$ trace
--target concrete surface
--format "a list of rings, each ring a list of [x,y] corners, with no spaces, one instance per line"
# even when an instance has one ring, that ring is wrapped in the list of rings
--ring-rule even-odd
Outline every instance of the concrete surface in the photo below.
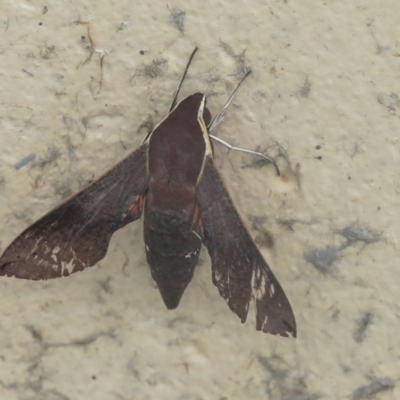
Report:
[[[241,88],[217,134],[231,144],[277,156],[283,175],[278,178],[270,166],[258,167],[253,158],[215,145],[217,161],[233,198],[289,298],[297,318],[298,339],[286,339],[256,332],[253,309],[245,325],[230,311],[211,282],[210,261],[204,249],[196,273],[176,311],[166,311],[146,264],[140,221],[114,234],[107,256],[94,267],[65,279],[43,282],[0,278],[0,399],[4,400],[247,399],[309,400],[318,399],[400,399],[399,217],[400,47],[399,3],[395,0],[362,2],[228,1],[185,2],[91,1],[1,1],[0,78],[0,252],[28,225],[116,163],[139,144],[151,117],[156,123],[164,117],[180,75],[195,44],[200,47],[183,88],[182,96],[199,90],[209,95],[208,106],[215,115],[248,66],[254,71]]]

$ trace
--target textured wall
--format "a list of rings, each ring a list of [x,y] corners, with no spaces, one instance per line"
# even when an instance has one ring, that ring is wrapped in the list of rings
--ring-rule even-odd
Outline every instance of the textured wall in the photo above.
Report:
[[[231,144],[277,156],[283,175],[278,178],[270,166],[260,167],[251,156],[230,152],[216,143],[216,157],[228,188],[292,303],[298,324],[298,339],[288,339],[255,332],[253,309],[245,326],[231,313],[211,282],[210,263],[206,250],[177,311],[166,311],[146,264],[140,221],[114,234],[107,256],[97,266],[68,278],[43,283],[0,278],[0,398],[5,400],[164,399],[362,399],[372,395],[380,399],[400,399],[399,284],[399,179],[400,33],[398,1],[312,2],[276,1],[120,2],[61,1],[47,3],[35,1],[1,1],[0,72],[0,252],[28,225],[118,161],[141,142],[150,116],[157,123],[164,117],[180,75],[195,44],[200,47],[182,91],[182,96],[198,90],[209,95],[208,106],[215,115],[246,69],[251,66],[253,74],[246,80],[216,134]]]

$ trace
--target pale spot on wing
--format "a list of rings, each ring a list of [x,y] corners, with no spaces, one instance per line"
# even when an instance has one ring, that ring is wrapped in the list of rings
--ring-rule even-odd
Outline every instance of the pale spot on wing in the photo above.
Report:
[[[196,251],[192,252],[189,253],[184,256],[186,258],[190,258],[197,255],[198,253],[197,249]]]
[[[214,278],[216,282],[219,282],[221,279],[221,274],[218,270],[214,270]]]
[[[70,275],[73,272],[75,264],[75,260],[72,260],[68,263],[63,262],[61,263],[62,269],[62,275],[64,275],[66,269]]]
[[[53,248],[52,255],[56,255],[60,252],[61,248],[58,246],[56,246]]]
[[[264,327],[265,327],[268,321],[268,316],[266,316],[262,324],[261,330],[264,331]]]
[[[76,253],[72,250],[71,249],[72,255],[72,259],[67,264],[65,261],[61,261],[61,269],[62,267],[61,275],[69,275],[73,273],[74,272],[74,268],[76,264],[76,258],[77,260]],[[67,274],[65,274],[65,271],[67,271]]]
[[[34,248],[32,249],[32,253],[34,253],[38,248],[41,241],[41,238],[39,238],[38,240],[37,238]]]
[[[58,262],[58,258],[57,255],[61,249],[60,247],[56,246],[56,247],[52,249],[47,246],[46,245],[46,249],[44,253],[45,254],[50,253],[51,250],[51,252],[50,256],[52,260],[53,260],[55,264]],[[54,268],[52,269],[56,269],[58,268]]]
[[[256,268],[253,272],[252,275],[251,284],[253,295],[255,299],[260,300],[265,296],[266,290],[266,286],[267,282],[265,276],[260,269]],[[271,291],[271,287],[270,290],[270,295],[272,298]]]
[[[42,265],[46,264],[46,261],[42,259],[40,259],[37,263],[38,266],[42,266]]]
[[[270,297],[274,297],[273,296],[275,293],[275,288],[273,283],[271,283],[269,287],[269,293]]]

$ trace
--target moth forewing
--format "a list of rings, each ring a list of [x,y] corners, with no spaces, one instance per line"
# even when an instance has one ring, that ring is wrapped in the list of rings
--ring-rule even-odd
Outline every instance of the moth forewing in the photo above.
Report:
[[[141,198],[144,194],[148,186],[147,159],[147,144],[143,144],[102,176],[80,192],[73,196],[41,218],[23,232],[9,245],[0,258],[0,275],[27,279],[38,280],[50,279],[68,275],[94,265],[105,256],[109,242],[113,233],[127,224],[139,218],[141,214]]]
[[[217,287],[221,295],[226,301],[231,310],[238,315],[242,322],[246,321],[250,300],[254,300],[256,311],[256,329],[273,334],[278,334],[282,336],[296,335],[296,321],[289,302],[278,281],[273,274],[241,219],[225,186],[212,157],[207,155],[201,178],[196,188],[196,197],[199,207],[204,237],[203,241],[210,255],[213,273],[213,282]]]

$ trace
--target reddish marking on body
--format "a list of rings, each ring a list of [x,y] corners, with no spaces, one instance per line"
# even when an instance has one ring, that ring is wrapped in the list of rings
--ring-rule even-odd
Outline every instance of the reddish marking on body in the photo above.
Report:
[[[144,202],[144,200],[145,196],[143,195],[139,197],[137,201],[133,204],[128,213],[129,215],[133,215],[134,216],[142,213]]]

